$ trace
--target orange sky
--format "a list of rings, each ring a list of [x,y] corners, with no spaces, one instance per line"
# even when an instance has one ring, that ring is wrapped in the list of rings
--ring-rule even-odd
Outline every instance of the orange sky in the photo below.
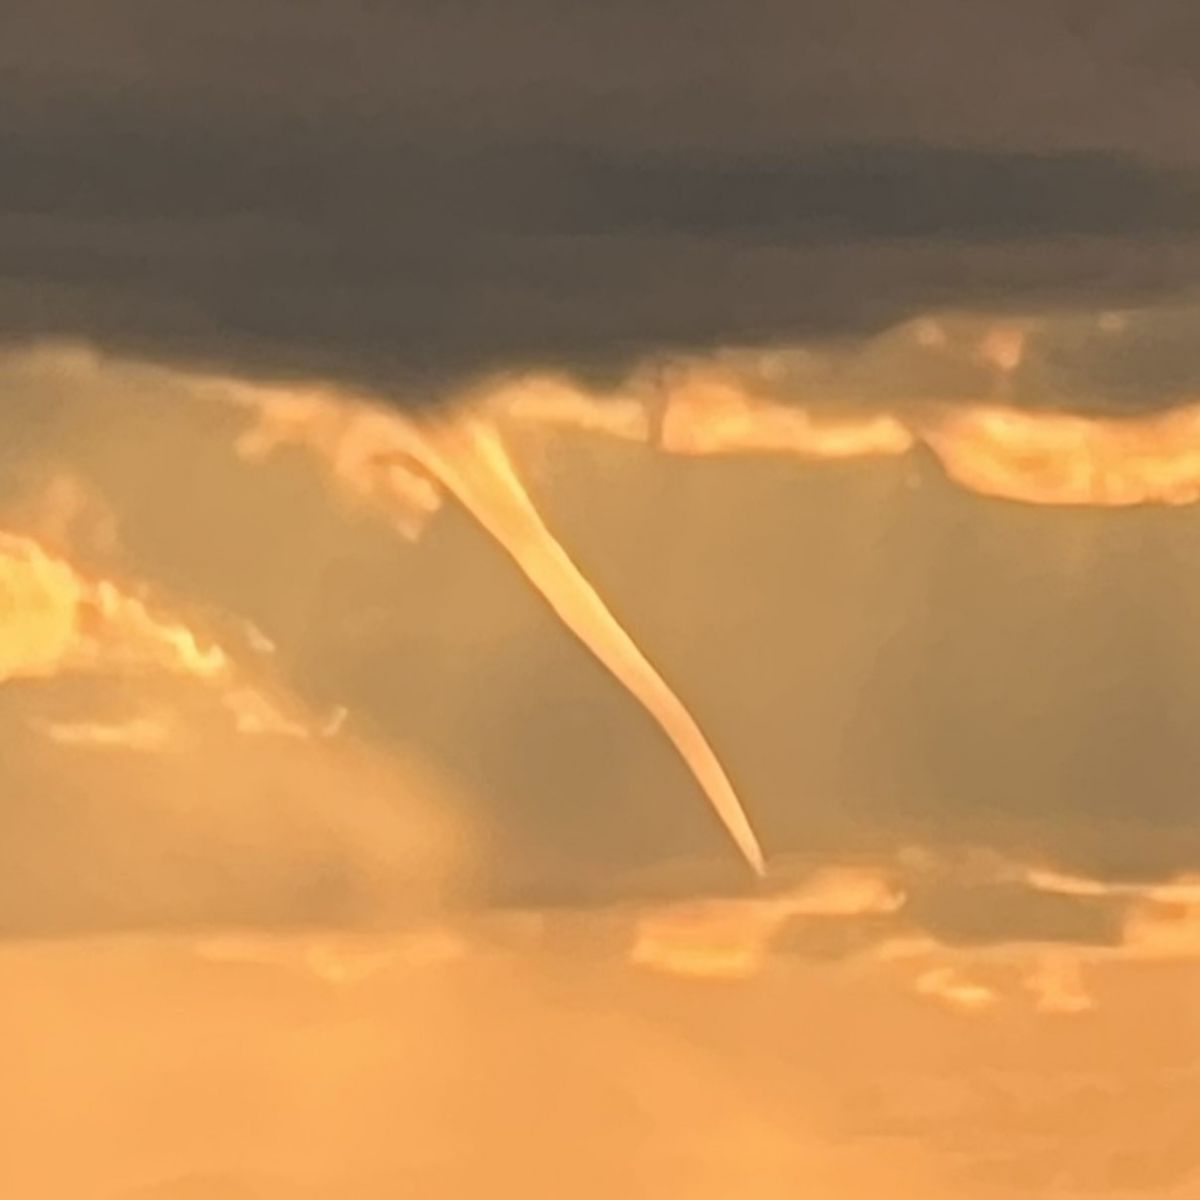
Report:
[[[1049,319],[929,318],[847,353],[794,347],[648,366],[607,390],[548,372],[481,381],[437,421],[339,390],[204,377],[57,346],[0,356],[0,715],[0,1123],[0,1192],[30,1200],[278,1200],[397,1195],[787,1197],[997,1200],[1018,1196],[1188,1197],[1200,1170],[1192,1135],[1200,1028],[1191,1016],[1200,975],[1200,834],[1190,797],[1194,603],[1199,603],[1197,415],[1189,403],[1137,417],[1029,403]],[[931,354],[974,391],[917,390]]]

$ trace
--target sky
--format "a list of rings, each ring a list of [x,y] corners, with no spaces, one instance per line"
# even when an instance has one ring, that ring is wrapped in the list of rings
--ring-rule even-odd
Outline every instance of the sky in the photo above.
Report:
[[[1192,1127],[1200,1075],[1200,818],[1195,807],[1200,501],[1200,151],[1187,120],[1199,82],[1194,8],[1182,3],[647,4],[117,3],[38,5],[8,5],[0,42],[0,808],[0,1192],[27,1200],[326,1200],[394,1196],[603,1197],[1187,1200],[1200,1178]]]

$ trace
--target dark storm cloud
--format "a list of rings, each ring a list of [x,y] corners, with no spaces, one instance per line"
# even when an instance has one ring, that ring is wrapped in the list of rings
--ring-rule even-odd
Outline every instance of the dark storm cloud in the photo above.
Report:
[[[1200,157],[1179,115],[1196,102],[1196,15],[1185,3],[997,5],[929,0],[871,11],[828,3],[561,5],[525,0],[518,4],[217,3],[8,6],[0,58],[0,322],[12,336],[81,332],[129,349],[291,371],[325,371],[382,383],[500,363],[554,360],[601,366],[647,350],[863,331],[931,305],[1140,298],[1186,287],[1199,277]]]

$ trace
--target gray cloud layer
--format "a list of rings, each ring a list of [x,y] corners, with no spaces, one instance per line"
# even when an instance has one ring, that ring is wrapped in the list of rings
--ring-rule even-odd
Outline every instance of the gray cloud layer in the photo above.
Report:
[[[650,349],[864,331],[928,305],[1124,301],[1188,287],[1198,278],[1199,153],[1180,116],[1197,102],[1196,14],[1186,3],[998,5],[931,0],[873,11],[827,3],[550,5],[280,3],[150,5],[9,6],[0,63],[0,326],[14,336],[79,332],[147,352],[395,383],[501,363],[554,360],[601,367]]]

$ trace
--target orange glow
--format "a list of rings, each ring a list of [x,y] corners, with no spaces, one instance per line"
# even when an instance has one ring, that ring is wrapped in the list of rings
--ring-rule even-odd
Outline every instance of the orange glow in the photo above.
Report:
[[[1032,504],[1119,507],[1147,504],[1182,505],[1200,500],[1200,404],[1140,417],[1104,417],[1034,411],[970,401],[851,416],[817,415],[800,405],[765,396],[734,373],[714,367],[690,367],[655,389],[644,379],[635,379],[628,394],[595,396],[539,375],[488,394],[489,407],[513,421],[563,426],[638,441],[655,440],[650,414],[657,407],[662,414],[657,444],[664,453],[690,456],[770,454],[817,460],[904,456],[921,443],[930,449],[953,481],[973,493]],[[999,330],[986,337],[980,352],[1005,375],[1017,368],[1025,341],[1019,331]]]
[[[85,593],[83,582],[66,564],[45,554],[35,542],[0,534],[0,680],[53,674],[75,646],[78,635],[79,614]]]
[[[1171,505],[1191,504],[1200,498],[1200,407],[1195,406],[1139,418],[1104,418],[981,407],[945,410],[921,432],[950,477],[973,492],[1036,504],[1113,507],[1152,503]]]
[[[817,418],[799,406],[779,403],[748,389],[735,373],[697,367],[654,377],[644,373],[634,376],[626,391],[596,396],[562,378],[537,374],[499,384],[472,398],[490,413],[517,423],[576,429],[656,445],[665,453],[693,456],[769,453],[816,459],[837,459],[902,455],[914,446],[915,437],[897,417],[884,414]]]
[[[223,648],[203,640],[183,622],[156,616],[145,602],[108,579],[88,579],[62,559],[50,555],[34,540],[0,532],[0,679],[41,676],[91,667],[130,667],[155,666],[209,681],[229,674],[232,666]]]
[[[480,405],[496,415],[506,416],[521,422],[573,428],[585,432],[600,433],[630,441],[646,443],[650,436],[649,408],[637,390],[594,398],[566,378],[541,374],[500,382],[483,390],[478,398]]]
[[[240,733],[308,737],[308,725],[288,715],[263,689],[249,682],[228,651],[174,615],[168,615],[113,579],[90,577],[28,537],[0,532],[0,683],[13,679],[46,679],[62,674],[100,672],[133,675],[162,670],[215,688]],[[150,750],[163,748],[170,741],[170,731],[158,718],[141,717],[122,722],[86,721],[47,724],[41,732],[60,745]]]
[[[728,453],[776,453],[816,459],[835,459],[901,455],[911,449],[916,438],[896,417],[884,415],[816,420],[800,407],[770,402],[747,392],[736,380],[716,374],[694,373],[666,395],[661,448],[669,453],[696,455]]]

